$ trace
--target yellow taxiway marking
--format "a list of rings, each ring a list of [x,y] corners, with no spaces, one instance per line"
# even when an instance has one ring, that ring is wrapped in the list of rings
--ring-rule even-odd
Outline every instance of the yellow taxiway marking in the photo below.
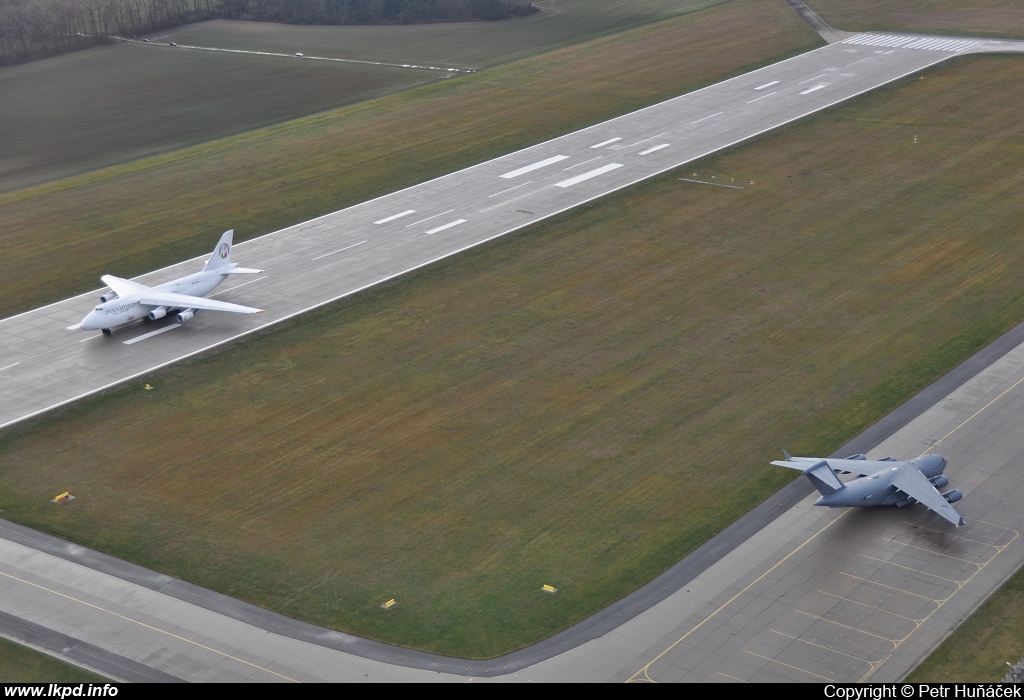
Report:
[[[688,631],[630,677],[626,682],[633,682],[639,675],[643,674],[645,681],[654,682],[649,673],[650,667],[661,659],[673,649],[725,608],[811,542],[848,512],[848,510],[841,513],[762,574]]]
[[[917,546],[912,544],[899,542],[897,541],[901,546],[917,549],[939,556],[947,557],[959,561],[963,562],[972,566],[979,566],[977,563],[964,559],[925,548]]]
[[[874,581],[870,579],[843,572],[838,572],[842,575],[852,578],[874,585],[892,590],[934,602],[938,603],[940,600],[931,597],[919,594],[896,587]],[[944,601],[949,599],[941,599]]]
[[[954,428],[923,452],[921,456],[925,455],[937,446],[991,406],[1008,393],[1024,382],[1024,376],[993,399],[961,423]]]
[[[0,572],[2,576],[47,592],[96,610],[107,613],[113,616],[195,646],[254,668],[262,670],[270,674],[295,683],[300,683],[297,680],[232,655],[204,645],[132,618],[73,597],[52,589],[12,575],[4,572]]]
[[[808,616],[825,623],[835,625],[870,636],[880,639],[889,643],[897,643],[890,638],[885,636],[876,634],[862,629],[832,620],[823,617],[814,613],[794,608],[794,612]]]
[[[818,589],[817,592],[835,598],[840,601],[847,602],[858,605],[876,612],[901,618],[913,622],[919,623],[923,620],[912,618],[878,608],[875,606],[863,603]]]
[[[926,571],[893,563],[893,562],[861,553],[861,556],[868,559],[879,562],[884,565],[888,565],[926,575],[945,581],[956,584],[961,584],[966,582],[947,578]]]
[[[792,665],[752,652],[748,650],[744,650],[744,652],[771,662],[776,663],[809,675],[831,682],[836,682],[835,679],[817,674],[802,668]]]
[[[748,681],[743,680],[730,675],[719,671],[718,674],[739,682],[744,683],[748,683]]]
[[[842,652],[833,648],[829,647],[777,630],[769,628],[769,631],[812,646],[851,658],[866,664],[870,666],[873,662],[867,660],[845,652]]]
[[[1020,535],[1015,529],[1001,526],[970,518],[965,518],[965,520],[972,520],[1004,529],[1014,533],[1014,537],[1004,545],[998,545],[974,539],[958,534],[955,535],[956,538],[990,547],[1000,551]],[[905,524],[936,532],[948,535],[951,533],[922,525],[909,521],[901,521]]]

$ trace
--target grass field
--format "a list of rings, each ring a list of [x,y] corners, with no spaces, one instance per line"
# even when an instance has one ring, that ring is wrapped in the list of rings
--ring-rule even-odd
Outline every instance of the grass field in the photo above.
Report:
[[[724,0],[551,0],[540,3],[542,12],[522,18],[497,22],[475,22],[366,26],[306,26],[237,21],[214,21],[195,24],[151,35],[156,39],[184,44],[287,53],[301,52],[311,55],[404,63],[425,63],[456,67],[487,67],[563,46],[720,3]]]
[[[96,287],[99,274],[135,275],[206,251],[211,232],[234,227],[238,241],[401,188],[675,95],[821,43],[779,0],[736,0],[730,3],[446,82],[406,91],[377,100],[37,188],[0,195],[0,316]]]
[[[1019,0],[806,0],[808,4],[835,28],[851,31],[886,30],[944,34],[963,34],[996,37],[1024,38],[1024,7]]]
[[[1020,284],[1024,124],[1019,119],[1024,62],[1012,57],[965,58],[685,170],[756,184],[734,191],[659,178],[296,321],[285,329],[236,344],[228,352],[148,378],[156,391],[126,385],[54,417],[8,432],[0,441],[0,503],[4,516],[293,615],[364,635],[450,654],[486,656],[516,648],[576,621],[648,580],[781,485],[791,474],[766,465],[783,444],[795,452],[826,453],[1024,317],[1024,291]],[[68,488],[79,498],[58,510],[47,499]],[[393,596],[400,604],[388,613],[378,606]],[[554,597],[539,592],[545,582],[560,589]]]
[[[1016,664],[1024,655],[1024,569],[1021,569],[966,620],[920,665],[907,678],[907,682],[996,682],[1002,679],[1009,670],[1007,663]]]
[[[109,683],[109,679],[25,646],[0,637],[0,683]]]
[[[448,76],[437,72],[266,56],[215,53],[162,46],[120,44],[0,69],[0,192],[7,192],[178,149],[338,107],[354,104]],[[725,1],[715,0],[556,0],[550,9],[520,21],[448,23],[424,25],[321,27],[266,23],[215,21],[182,27],[154,37],[183,44],[360,59],[403,63],[489,66]]]

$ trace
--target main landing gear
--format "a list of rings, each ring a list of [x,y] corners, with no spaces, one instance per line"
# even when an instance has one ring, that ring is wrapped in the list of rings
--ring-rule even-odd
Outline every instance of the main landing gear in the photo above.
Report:
[[[104,335],[112,335],[112,330],[109,328],[105,328],[101,330]]]

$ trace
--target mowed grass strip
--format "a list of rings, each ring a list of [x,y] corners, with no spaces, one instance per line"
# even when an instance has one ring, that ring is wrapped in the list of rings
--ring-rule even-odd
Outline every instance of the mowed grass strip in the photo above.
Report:
[[[851,31],[887,30],[929,33],[1024,38],[1024,12],[1020,0],[806,0],[808,4],[835,28]]]
[[[111,682],[107,678],[34,649],[0,637],[0,683],[100,683]]]
[[[780,0],[736,0],[731,3],[564,49],[495,69],[158,157],[0,197],[0,315],[6,315],[97,287],[101,273],[131,276],[206,252],[211,235],[232,227],[240,240],[369,199],[650,104],[763,63],[821,43]]]
[[[1024,655],[1024,569],[1021,569],[963,622],[905,679],[909,682],[999,682],[1010,669],[1006,664],[1017,664]]]
[[[146,378],[155,391],[133,383],[7,433],[0,442],[0,503],[4,516],[300,618],[383,640],[459,656],[488,657],[525,645],[583,618],[655,576],[793,476],[767,464],[784,445],[794,453],[827,453],[1024,317],[1024,290],[1020,283],[1024,124],[1019,119],[1024,60],[1005,57],[966,58],[676,173],[743,185],[737,190],[658,178],[295,321],[276,332],[235,344],[227,352]],[[48,500],[66,489],[78,498],[59,508]]]

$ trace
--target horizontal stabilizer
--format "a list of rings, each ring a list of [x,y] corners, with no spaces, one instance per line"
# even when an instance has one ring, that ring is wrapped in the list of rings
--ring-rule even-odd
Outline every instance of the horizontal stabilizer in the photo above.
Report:
[[[259,313],[263,310],[205,298],[181,294],[162,292],[145,293],[140,300],[141,304],[157,306],[165,306],[173,308],[226,311],[240,313]]]
[[[838,478],[829,466],[828,461],[822,460],[805,469],[804,474],[824,497],[844,488],[844,485]]]
[[[265,273],[266,270],[259,269],[245,268],[235,267],[235,268],[219,271],[223,274],[254,274]]]
[[[122,298],[135,293],[148,290],[149,287],[133,281],[110,275],[105,275],[100,278],[102,282],[108,286]]]

